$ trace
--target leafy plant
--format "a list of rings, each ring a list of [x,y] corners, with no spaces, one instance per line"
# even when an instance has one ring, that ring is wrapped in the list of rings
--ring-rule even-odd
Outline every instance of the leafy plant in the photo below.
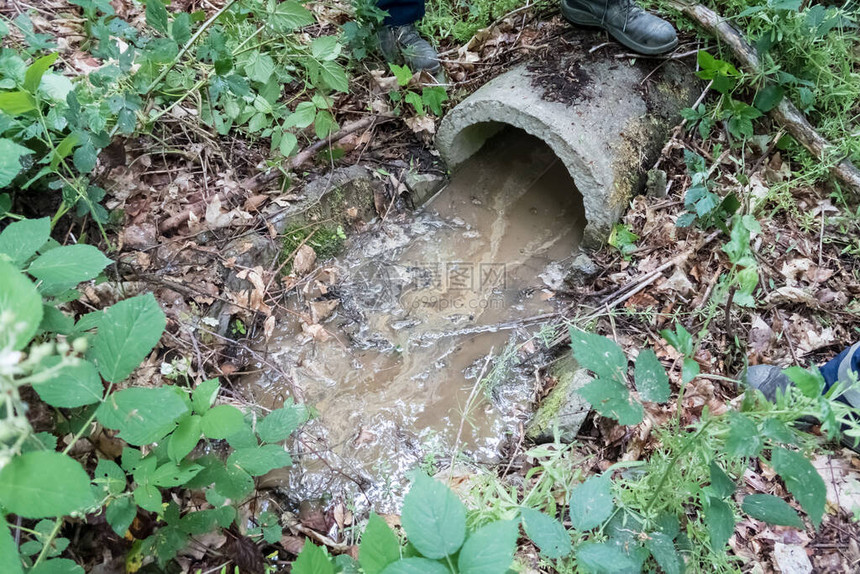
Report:
[[[61,309],[63,304],[76,298],[78,283],[96,278],[111,261],[89,245],[59,245],[50,239],[50,222],[47,218],[12,222],[0,234],[0,390],[7,399],[0,414],[0,513],[5,521],[0,530],[0,570],[19,574],[24,567],[47,571],[84,572],[70,560],[57,557],[69,543],[59,536],[66,517],[103,512],[110,527],[122,537],[141,510],[155,514],[160,527],[140,544],[140,552],[165,564],[188,542],[190,536],[229,526],[237,517],[235,506],[253,491],[253,477],[292,463],[289,455],[280,444],[308,418],[305,408],[290,403],[260,419],[252,430],[251,419],[233,405],[214,405],[220,386],[216,378],[199,383],[193,390],[171,385],[152,387],[130,386],[116,390],[158,343],[165,326],[165,317],[152,294],[138,295],[75,320]],[[119,461],[99,459],[91,471],[68,454],[78,441],[101,430],[112,429],[125,444]],[[20,390],[30,386],[42,401],[57,410],[56,433],[72,437],[59,452],[57,435],[47,432],[34,432],[27,418],[28,407]],[[175,502],[164,503],[163,492],[176,487],[203,489],[210,507],[183,514]],[[212,455],[192,455],[200,440],[225,440],[233,450],[225,460]],[[11,514],[35,526],[14,526],[26,540],[16,551],[7,517]],[[261,534],[270,539],[276,522],[264,516]]]

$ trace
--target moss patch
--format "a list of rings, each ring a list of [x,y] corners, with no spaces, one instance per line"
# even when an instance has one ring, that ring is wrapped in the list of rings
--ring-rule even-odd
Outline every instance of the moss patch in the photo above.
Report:
[[[576,372],[579,367],[573,357],[568,355],[563,358],[552,367],[549,374],[556,379],[557,383],[548,396],[543,399],[528,428],[527,437],[533,439],[538,437],[550,431],[553,423],[557,418],[562,409],[568,403],[568,397],[575,379]]]
[[[342,226],[338,225],[327,226],[310,224],[293,224],[284,230],[282,247],[279,259],[281,263],[293,255],[302,243],[313,248],[319,260],[329,259],[339,254],[344,246],[346,236]],[[284,267],[284,273],[290,273],[293,264],[289,262]]]

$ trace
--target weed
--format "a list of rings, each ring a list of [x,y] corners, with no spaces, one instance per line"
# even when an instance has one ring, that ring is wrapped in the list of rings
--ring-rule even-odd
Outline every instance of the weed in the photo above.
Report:
[[[319,260],[327,260],[340,253],[347,238],[342,226],[305,225],[296,223],[289,226],[283,233],[282,249],[280,258],[282,262],[288,261],[284,268],[287,274],[292,269],[292,263],[286,259],[292,257],[303,244],[313,248]]]

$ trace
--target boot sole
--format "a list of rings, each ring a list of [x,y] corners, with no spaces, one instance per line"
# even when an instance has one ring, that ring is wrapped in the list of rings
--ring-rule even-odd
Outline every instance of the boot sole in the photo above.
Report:
[[[595,27],[606,30],[610,35],[623,45],[643,55],[651,56],[663,54],[672,50],[678,45],[678,41],[676,37],[672,42],[659,46],[649,46],[643,45],[635,41],[621,30],[604,26],[599,19],[595,17],[588,11],[569,7],[562,3],[561,9],[564,17],[570,22],[580,26]]]

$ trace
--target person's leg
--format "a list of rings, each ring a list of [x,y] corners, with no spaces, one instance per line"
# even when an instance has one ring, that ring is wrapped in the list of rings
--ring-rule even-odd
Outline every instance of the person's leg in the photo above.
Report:
[[[436,51],[429,43],[418,34],[414,24],[424,16],[425,10],[424,0],[376,0],[379,8],[389,12],[379,33],[380,48],[387,61],[396,62],[400,55],[412,71],[425,70],[434,75],[441,68]]]
[[[604,29],[625,46],[644,55],[654,55],[667,52],[675,48],[678,42],[676,32],[670,23],[641,9],[631,0],[561,0],[561,7],[564,17],[576,25],[600,27]]]

